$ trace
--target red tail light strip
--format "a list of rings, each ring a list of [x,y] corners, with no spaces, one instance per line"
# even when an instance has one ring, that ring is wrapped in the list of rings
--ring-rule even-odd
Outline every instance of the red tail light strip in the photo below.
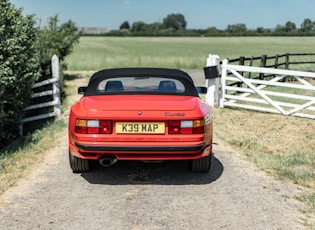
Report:
[[[112,132],[112,121],[104,120],[91,120],[77,119],[76,122],[75,127],[75,131],[76,133],[87,134],[111,134]],[[200,134],[204,133],[204,120],[174,120],[168,122],[168,134]]]

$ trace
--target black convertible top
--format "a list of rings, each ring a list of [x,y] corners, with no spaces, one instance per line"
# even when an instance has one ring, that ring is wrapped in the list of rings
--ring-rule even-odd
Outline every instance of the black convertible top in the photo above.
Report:
[[[119,68],[115,69],[105,69],[95,73],[91,78],[90,81],[94,81],[97,78],[102,77],[127,76],[143,75],[150,76],[162,76],[160,75],[167,77],[167,76],[172,77],[178,77],[183,78],[193,83],[193,81],[191,77],[185,72],[177,69],[159,68]]]
[[[191,77],[185,72],[177,69],[159,68],[117,68],[115,69],[106,69],[99,71],[92,75],[89,82],[88,86],[83,96],[105,95],[112,94],[136,94],[134,93],[141,94],[174,94],[169,92],[159,92],[155,91],[149,92],[148,91],[140,92],[120,90],[115,92],[110,91],[106,92],[99,91],[98,88],[99,83],[106,79],[126,77],[126,78],[131,77],[149,77],[177,79],[185,86],[185,92],[176,92],[176,95],[199,96],[195,88],[194,83]]]

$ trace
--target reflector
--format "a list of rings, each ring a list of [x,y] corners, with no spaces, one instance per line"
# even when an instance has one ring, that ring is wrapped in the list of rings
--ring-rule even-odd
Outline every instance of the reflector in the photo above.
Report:
[[[181,128],[189,128],[193,127],[193,121],[191,120],[187,120],[185,121],[181,121]]]
[[[90,127],[99,127],[99,121],[97,120],[88,120],[87,122],[87,126]]]

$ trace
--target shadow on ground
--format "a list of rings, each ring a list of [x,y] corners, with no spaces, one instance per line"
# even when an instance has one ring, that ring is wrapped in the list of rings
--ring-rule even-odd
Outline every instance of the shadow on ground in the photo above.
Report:
[[[146,163],[139,161],[121,161],[107,168],[100,165],[96,161],[93,165],[93,170],[87,173],[82,173],[81,176],[91,184],[121,185],[132,184],[146,184],[169,185],[199,185],[212,183],[222,176],[224,168],[221,162],[215,157],[213,157],[211,169],[208,173],[193,173],[188,170],[186,161],[167,161],[159,163]]]

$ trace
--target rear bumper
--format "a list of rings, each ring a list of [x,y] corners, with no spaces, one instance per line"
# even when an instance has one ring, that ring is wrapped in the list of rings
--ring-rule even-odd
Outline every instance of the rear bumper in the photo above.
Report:
[[[84,145],[76,143],[75,144],[78,149],[80,149],[86,151],[127,151],[146,152],[150,151],[155,152],[155,151],[159,152],[180,151],[196,151],[204,149],[205,143],[194,146],[96,146]]]
[[[119,160],[188,160],[199,159],[208,156],[212,153],[212,145],[207,145],[203,143],[195,145],[185,146],[102,146],[84,145],[76,143],[74,145],[70,144],[69,147],[69,152],[74,155],[80,158],[87,159],[96,160],[103,156],[110,155],[114,157]]]

